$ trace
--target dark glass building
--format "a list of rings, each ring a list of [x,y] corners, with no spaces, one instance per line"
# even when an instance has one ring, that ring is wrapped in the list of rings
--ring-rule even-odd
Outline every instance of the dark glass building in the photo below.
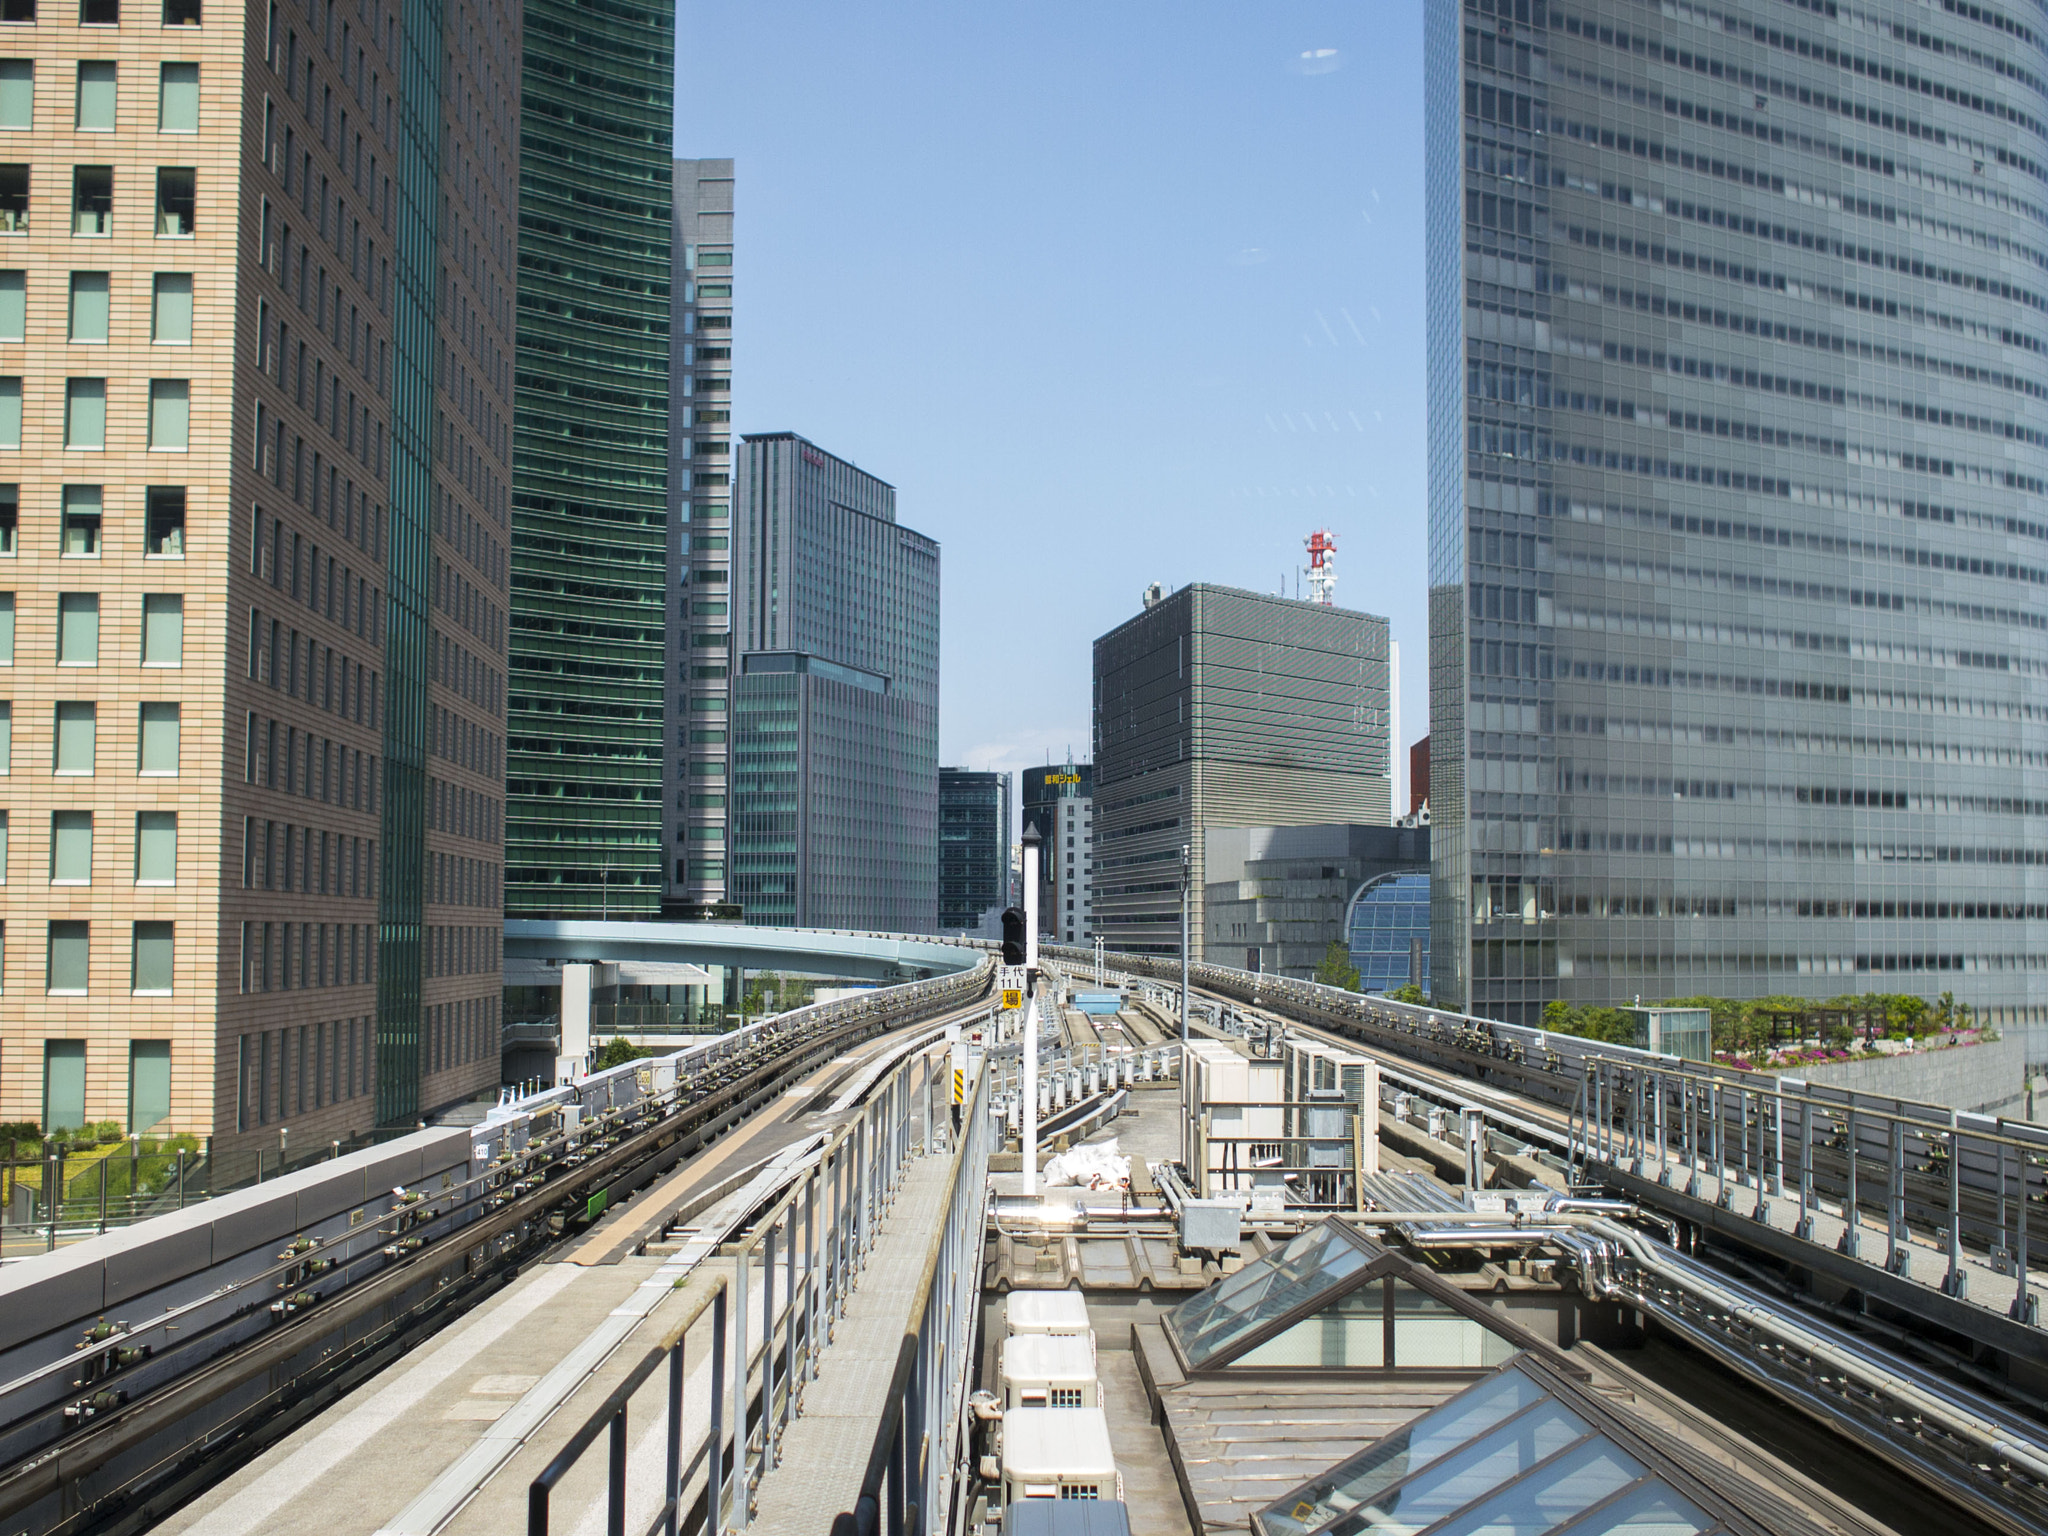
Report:
[[[629,0],[526,0],[520,145],[518,316],[513,474],[506,912],[514,917],[653,916],[664,889],[663,809],[672,209],[673,9]]]
[[[940,767],[939,772],[939,841],[938,928],[942,933],[980,932],[985,914],[1008,906],[1010,866],[1011,784],[1007,773]]]
[[[1388,824],[1390,807],[1388,628],[1385,619],[1342,608],[1197,583],[1170,594],[1148,591],[1145,610],[1094,642],[1095,929],[1115,951],[1178,954],[1183,850],[1191,868],[1191,945],[1204,942],[1205,828],[1225,825]]]
[[[670,868],[663,909],[685,919],[737,916],[726,901],[726,783],[731,653],[729,598],[734,166],[730,158],[674,161],[674,258],[678,269],[671,296],[669,452],[668,777],[665,811]]]
[[[1678,995],[1952,991],[2003,1025],[2039,1022],[2048,993],[2048,907],[2043,900],[2048,644],[2048,452],[2044,452],[2048,55],[2038,15],[1994,6],[1823,3],[1428,0],[1426,18],[1432,631],[1433,987],[1436,999],[1507,1020],[1536,1021],[1546,998],[1605,1004]]]
[[[934,931],[938,920],[938,765],[939,545],[895,521],[894,488],[791,433],[744,436],[735,485],[732,552],[733,642],[739,670],[732,679],[727,895],[752,923],[923,933]]]

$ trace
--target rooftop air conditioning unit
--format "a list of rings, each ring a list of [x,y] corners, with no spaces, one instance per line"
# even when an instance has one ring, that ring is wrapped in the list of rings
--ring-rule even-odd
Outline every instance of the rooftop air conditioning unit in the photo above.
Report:
[[[1004,1410],[1027,1408],[1097,1408],[1101,1406],[1095,1354],[1091,1336],[1024,1334],[1005,1339],[1000,1350]]]
[[[1104,1409],[1096,1408],[1019,1408],[1004,1414],[1002,1466],[1006,1529],[1012,1529],[1008,1514],[1021,1504],[1033,1500],[1122,1500],[1122,1483],[1115,1465]]]

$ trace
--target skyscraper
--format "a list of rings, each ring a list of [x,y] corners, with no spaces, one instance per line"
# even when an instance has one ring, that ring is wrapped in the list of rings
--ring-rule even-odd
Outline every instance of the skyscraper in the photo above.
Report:
[[[660,909],[665,873],[663,783],[667,689],[669,376],[672,213],[673,8],[644,0],[612,0],[601,8],[562,0],[529,0],[520,133],[518,328],[506,912],[514,916],[654,916]]]
[[[2038,420],[2048,373],[2036,319],[2048,302],[2042,35],[1998,7],[1728,3],[1658,7],[1590,0],[1551,10],[1519,0],[1428,1],[1426,27],[1432,630],[1433,990],[1439,1001],[1532,1022],[1546,999],[1954,990],[2003,1024],[2039,1021],[2048,992],[2048,909],[2040,902],[2042,742],[2048,467]]]
[[[729,671],[732,662],[729,605],[731,350],[733,282],[733,161],[708,159],[674,161],[674,260],[677,270],[671,298],[668,650],[668,776],[664,814],[669,863],[664,911],[686,918],[725,915]]]
[[[895,521],[894,488],[788,432],[744,436],[735,496],[732,579],[736,665],[732,694],[728,891],[748,922],[931,933],[937,924],[938,822],[937,701],[939,646],[939,546]]]
[[[939,772],[939,839],[938,930],[943,933],[980,932],[985,914],[1008,906],[1011,811],[1011,782],[1007,773],[940,767]]]
[[[194,0],[11,9],[0,88],[0,324],[0,610],[11,700],[3,705],[6,984],[0,991],[0,1118],[213,1136],[217,1179],[235,1177],[286,1130],[306,1149],[399,1123],[497,1082],[503,682],[519,15],[503,6],[409,4],[374,16],[354,7],[215,8]]]
[[[1281,826],[1337,822],[1388,824],[1390,803],[1388,631],[1385,619],[1341,608],[1197,583],[1166,596],[1148,591],[1145,610],[1094,642],[1094,928],[1114,949],[1138,953],[1179,953],[1183,849],[1188,861],[1191,948],[1199,955],[1204,933],[1205,829],[1215,825]]]

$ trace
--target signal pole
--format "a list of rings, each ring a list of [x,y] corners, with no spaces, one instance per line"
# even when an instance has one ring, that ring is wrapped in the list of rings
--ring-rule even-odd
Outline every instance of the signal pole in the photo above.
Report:
[[[1022,1087],[1021,1125],[1023,1192],[1026,1196],[1036,1196],[1038,1168],[1037,1151],[1038,1105],[1036,976],[1038,959],[1039,853],[1041,839],[1036,827],[1027,827],[1022,839],[1024,894],[1024,964],[1026,969],[1021,1081]]]

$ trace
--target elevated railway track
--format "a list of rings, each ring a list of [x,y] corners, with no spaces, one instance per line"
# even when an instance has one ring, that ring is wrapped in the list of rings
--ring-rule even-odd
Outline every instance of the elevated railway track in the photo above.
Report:
[[[510,1283],[523,1268],[581,1234],[611,1206],[651,1183],[808,1078],[813,1102],[854,1101],[872,1085],[871,1062],[842,1057],[879,1035],[928,1037],[935,1022],[978,1006],[990,974],[986,966],[815,1007],[536,1096],[471,1128],[425,1132],[0,1272],[0,1517],[7,1532],[43,1536],[143,1530]]]

